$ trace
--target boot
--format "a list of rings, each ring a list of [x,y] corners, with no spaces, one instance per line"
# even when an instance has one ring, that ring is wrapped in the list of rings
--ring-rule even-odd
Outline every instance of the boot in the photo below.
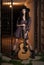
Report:
[[[31,54],[31,58],[34,59],[35,57],[35,51],[34,50],[30,50]]]

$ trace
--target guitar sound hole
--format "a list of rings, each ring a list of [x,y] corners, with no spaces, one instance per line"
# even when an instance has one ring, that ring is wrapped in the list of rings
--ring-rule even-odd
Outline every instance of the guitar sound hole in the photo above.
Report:
[[[22,52],[22,54],[26,54],[26,52]]]

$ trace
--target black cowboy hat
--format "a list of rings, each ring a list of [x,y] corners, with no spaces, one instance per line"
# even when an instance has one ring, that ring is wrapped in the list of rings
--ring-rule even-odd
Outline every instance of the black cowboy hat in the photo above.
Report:
[[[30,9],[25,6],[22,6],[21,10],[24,9],[26,9],[27,12],[30,12]]]

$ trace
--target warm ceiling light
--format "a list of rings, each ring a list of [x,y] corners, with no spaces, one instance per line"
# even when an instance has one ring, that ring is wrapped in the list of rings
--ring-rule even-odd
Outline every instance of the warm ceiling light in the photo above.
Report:
[[[13,2],[13,5],[20,5],[25,4],[23,2],[17,3],[19,2]],[[4,2],[1,4],[6,5],[11,5],[11,2]]]
[[[6,5],[11,5],[11,2],[4,2],[1,4]]]
[[[25,4],[23,2],[17,3],[19,2],[13,2],[13,5],[20,5]]]

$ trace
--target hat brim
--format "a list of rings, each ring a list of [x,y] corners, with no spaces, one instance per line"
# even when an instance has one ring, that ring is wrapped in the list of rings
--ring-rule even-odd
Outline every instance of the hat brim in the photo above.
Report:
[[[23,10],[21,9],[26,9],[27,12],[30,12],[30,9],[25,6],[24,6],[20,9]]]

